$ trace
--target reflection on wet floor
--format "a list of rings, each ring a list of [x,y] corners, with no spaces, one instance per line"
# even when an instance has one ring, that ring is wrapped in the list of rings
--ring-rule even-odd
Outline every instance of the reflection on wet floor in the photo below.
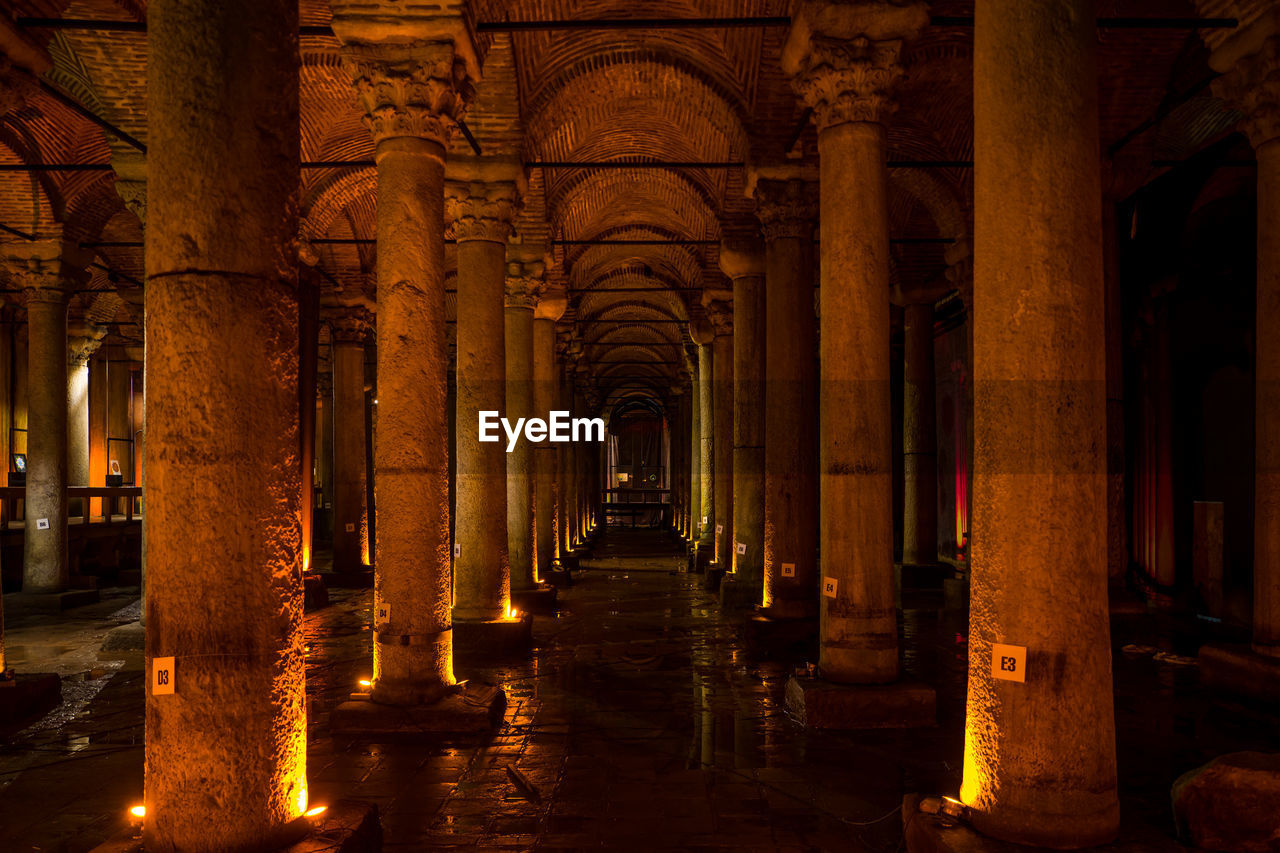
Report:
[[[333,605],[308,615],[309,781],[314,805],[354,796],[378,803],[388,850],[477,846],[481,849],[898,850],[902,838],[898,807],[904,792],[955,792],[960,775],[967,627],[964,614],[942,610],[940,597],[907,592],[903,634],[908,671],[939,688],[939,727],[923,731],[806,732],[789,719],[781,699],[793,663],[752,660],[742,647],[738,618],[723,617],[697,576],[682,573],[683,561],[655,539],[636,534],[606,544],[562,596],[559,614],[536,618],[534,655],[502,664],[473,660],[458,649],[457,676],[501,683],[509,701],[502,727],[484,743],[380,743],[332,738],[327,713],[369,674],[371,593],[333,590]],[[68,684],[68,700],[55,718],[19,734],[0,754],[0,819],[6,849],[87,850],[124,825],[125,809],[141,799],[141,673],[131,664],[97,662],[98,676]],[[1242,748],[1280,750],[1280,728],[1258,712],[1213,703],[1198,690],[1196,668],[1116,651],[1124,849],[1174,850],[1167,794],[1173,777],[1219,753]],[[59,640],[59,645],[90,644],[110,613]],[[1150,626],[1139,622],[1116,626],[1117,650]]]

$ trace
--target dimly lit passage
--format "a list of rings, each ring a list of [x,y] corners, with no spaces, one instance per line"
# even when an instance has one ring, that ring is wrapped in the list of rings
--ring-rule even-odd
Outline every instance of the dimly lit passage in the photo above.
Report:
[[[0,461],[0,851],[734,850],[1007,853],[1038,849],[1276,853],[1280,840],[1280,0],[5,0],[0,3]]]

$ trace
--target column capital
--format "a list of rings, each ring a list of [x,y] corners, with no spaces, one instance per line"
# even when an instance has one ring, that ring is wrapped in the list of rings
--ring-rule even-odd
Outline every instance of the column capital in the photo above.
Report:
[[[732,334],[733,328],[733,291],[719,290],[705,290],[702,295],[701,301],[706,313],[707,319],[710,323],[714,337],[718,337]]]
[[[562,318],[566,312],[568,305],[567,292],[559,288],[547,288],[535,308],[535,320],[546,320],[554,323]]]
[[[124,202],[127,209],[136,216],[145,228],[146,222],[146,156],[140,152],[128,151],[126,152],[114,152],[111,159],[111,166],[116,175],[115,190]]]
[[[819,131],[847,122],[884,122],[896,108],[891,89],[903,72],[899,62],[903,43],[916,35],[929,21],[928,6],[925,2],[897,0],[804,0],[795,16],[782,55],[782,68],[792,79],[792,85],[812,111]]]
[[[754,195],[763,236],[767,240],[790,238],[797,239],[811,239],[818,212],[818,187],[816,182],[795,178],[776,179],[760,177],[754,183]]]
[[[719,255],[719,265],[721,270],[731,281],[739,278],[764,275],[765,267],[764,254],[759,241],[746,238],[721,240]]]
[[[70,328],[67,341],[68,349],[68,365],[72,367],[79,367],[85,365],[94,353],[100,348],[107,332],[105,327],[85,323],[74,325]]]
[[[367,340],[374,327],[374,315],[363,305],[324,306],[322,313],[330,329],[334,343],[362,344]]]
[[[1213,93],[1232,107],[1244,113],[1240,126],[1255,150],[1267,143],[1280,139],[1280,33],[1269,35],[1261,41],[1257,50],[1239,57],[1210,85]]]
[[[520,189],[516,181],[508,180],[483,181],[477,180],[447,180],[445,190],[445,212],[448,225],[447,233],[459,242],[478,240],[505,243],[512,232],[512,226],[520,207]]]
[[[454,129],[473,95],[473,86],[464,61],[456,55],[454,42],[433,41],[414,45],[357,42],[344,44],[340,54],[343,65],[351,75],[358,100],[365,113],[364,123],[371,132],[375,143],[399,137],[423,138],[447,148]]]
[[[92,253],[83,250],[73,243],[55,239],[0,243],[0,266],[14,284],[24,289],[28,302],[66,302],[68,292],[80,288],[89,278],[86,268],[92,259]]]
[[[526,261],[510,260],[507,265],[504,287],[504,305],[508,308],[516,308],[535,309],[539,303],[546,288],[544,276],[545,268],[542,260],[530,260]]]

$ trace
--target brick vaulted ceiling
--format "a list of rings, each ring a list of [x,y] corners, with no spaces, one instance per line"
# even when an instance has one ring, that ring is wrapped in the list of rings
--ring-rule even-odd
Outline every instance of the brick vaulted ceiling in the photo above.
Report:
[[[811,123],[795,138],[805,113],[778,66],[785,26],[711,29],[583,29],[486,33],[483,79],[465,120],[484,154],[514,154],[530,162],[592,162],[625,160],[768,163],[789,160],[816,162],[816,136]],[[589,362],[626,362],[593,366],[602,396],[637,374],[660,393],[681,372],[688,321],[700,313],[700,291],[725,287],[714,241],[752,229],[753,202],[745,196],[742,167],[610,169],[532,167],[515,240],[550,243],[552,284],[570,292],[566,327],[586,345]],[[1162,171],[1153,160],[1184,157],[1230,132],[1236,117],[1204,91],[1183,99],[1210,75],[1199,34],[1187,29],[1109,29],[1099,32],[1102,151],[1124,143],[1118,156],[1134,188]],[[95,244],[100,262],[90,286],[93,291],[134,290],[143,277],[142,226],[116,194],[112,171],[0,172],[0,225],[45,237],[61,224],[68,238]],[[906,51],[897,112],[888,131],[891,161],[969,161],[972,156],[972,28],[935,24]],[[145,144],[146,34],[28,27],[26,36],[47,49],[55,65],[42,79]],[[970,168],[912,168],[890,170],[891,237],[893,285],[907,290],[944,276],[949,247],[969,245],[972,191]],[[374,154],[332,35],[302,36],[302,161],[368,160]],[[42,90],[29,88],[23,106],[0,120],[0,163],[106,163],[132,149]],[[472,0],[478,22],[788,16],[790,0]],[[376,176],[371,166],[303,170],[303,240],[363,240],[374,236]],[[7,0],[9,17],[146,21],[146,0]],[[326,287],[372,291],[376,248],[368,243],[317,243]],[[114,336],[137,341],[136,307],[101,293],[88,293],[74,307],[100,322],[110,315]],[[1196,16],[1192,0],[1099,0],[1100,16]],[[326,25],[331,17],[326,0],[299,0],[303,25]],[[935,0],[934,16],[972,16],[974,0]],[[560,242],[604,239],[671,242],[647,245],[585,245]],[[452,153],[471,153],[468,141],[457,135]]]

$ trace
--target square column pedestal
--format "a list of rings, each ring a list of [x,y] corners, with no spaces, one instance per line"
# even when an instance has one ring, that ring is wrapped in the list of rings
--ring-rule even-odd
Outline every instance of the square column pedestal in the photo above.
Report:
[[[819,652],[819,629],[817,616],[809,618],[777,618],[769,616],[762,608],[745,618],[743,638],[746,649],[754,657],[796,661],[817,660]]]
[[[319,850],[328,853],[379,853],[382,849],[382,829],[376,805],[364,801],[344,799],[327,806],[319,815],[297,818],[297,840],[277,849],[282,853],[314,853]],[[94,848],[92,853],[141,853],[144,849],[141,836],[141,826],[137,826]]]
[[[1199,650],[1199,663],[1201,683],[1208,688],[1256,700],[1267,704],[1280,706],[1280,658],[1260,654],[1247,645],[1206,645]]]
[[[556,610],[557,592],[556,586],[544,583],[530,589],[511,590],[511,599],[512,607],[517,611],[523,613],[552,613]]]
[[[907,853],[1026,853],[1044,848],[1034,848],[990,838],[982,835],[964,822],[937,812],[938,803],[937,798],[922,798],[920,794],[913,793],[904,797],[901,811]],[[921,810],[922,803],[927,810]]]
[[[928,727],[936,725],[936,696],[933,688],[917,682],[901,681],[879,685],[847,685],[793,676],[787,683],[785,696],[788,709],[799,722],[809,728],[845,730],[887,728],[907,728]]]
[[[446,737],[452,735],[476,735],[492,731],[500,723],[506,704],[504,691],[494,685],[466,682],[456,691],[431,704],[406,706],[383,705],[371,701],[369,693],[354,693],[330,713],[330,729],[333,735],[357,736],[397,736]]]
[[[15,674],[11,679],[4,679],[0,673],[0,733],[15,729],[25,721],[37,719],[60,704],[61,698],[60,676],[52,673]]]
[[[455,620],[452,626],[454,656],[460,658],[496,657],[527,654],[532,646],[532,613],[521,612],[512,618],[481,621]]]

